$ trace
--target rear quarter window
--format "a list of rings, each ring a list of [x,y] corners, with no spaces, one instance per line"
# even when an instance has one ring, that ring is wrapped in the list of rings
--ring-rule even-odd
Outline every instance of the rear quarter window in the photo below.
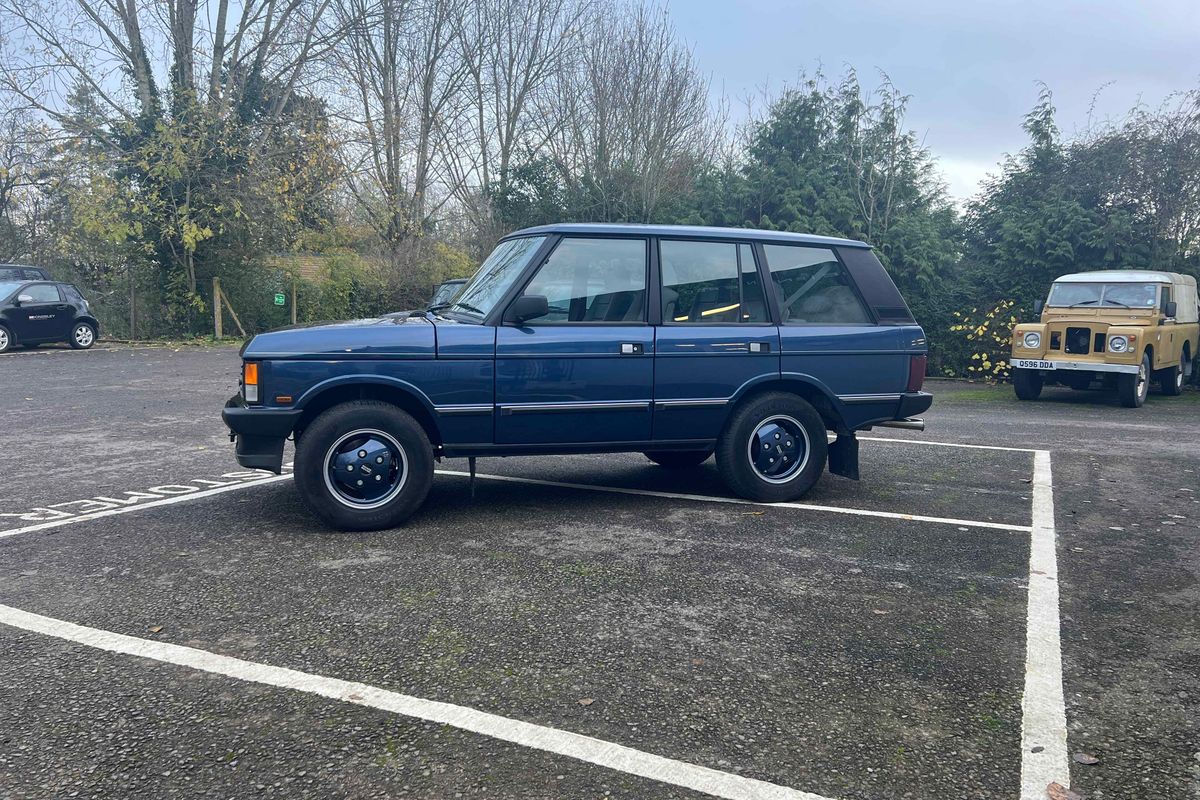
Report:
[[[792,245],[764,244],[763,248],[770,274],[779,302],[782,322],[786,324],[847,324],[854,325],[871,324],[874,320],[857,293],[854,283],[831,249]]]

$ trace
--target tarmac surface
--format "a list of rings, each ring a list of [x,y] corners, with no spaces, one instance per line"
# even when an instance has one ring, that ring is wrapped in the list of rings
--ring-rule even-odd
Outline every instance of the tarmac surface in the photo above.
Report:
[[[1047,389],[1039,403],[1017,403],[1009,388],[938,382],[925,434],[878,429],[862,436],[862,482],[827,476],[798,504],[770,506],[732,499],[710,461],[695,470],[666,470],[637,455],[480,459],[476,498],[470,499],[463,461],[443,462],[426,506],[401,529],[363,534],[331,533],[305,513],[290,478],[273,479],[238,468],[218,411],[236,388],[238,360],[234,349],[108,347],[82,352],[47,348],[0,357],[0,787],[0,797],[574,797],[1017,798],[1042,753],[1026,745],[1054,732],[1021,704],[1032,673],[1051,665],[1061,683],[1070,786],[1089,798],[1200,799],[1200,393],[1151,400],[1131,411],[1103,393]],[[1054,639],[1027,646],[1037,560],[1037,451],[1048,451],[1054,469],[1050,559],[1057,567]],[[484,731],[409,710],[425,700],[489,714]],[[320,686],[349,681],[369,695],[330,695]],[[596,758],[564,755],[574,747],[595,748]]]

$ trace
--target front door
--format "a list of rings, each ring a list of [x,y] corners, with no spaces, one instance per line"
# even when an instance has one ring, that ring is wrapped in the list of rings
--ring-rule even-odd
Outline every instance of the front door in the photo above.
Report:
[[[25,286],[19,291],[19,296],[32,298],[21,302],[20,307],[12,309],[11,315],[18,341],[66,341],[73,316],[71,307],[61,298],[58,287],[50,283],[37,283]]]
[[[779,329],[771,323],[752,246],[730,242],[662,239],[659,243],[659,258],[662,287],[662,324],[657,331],[654,436],[655,440],[715,440],[728,413],[728,404],[741,387],[780,375]]]
[[[650,439],[654,342],[653,329],[647,322],[647,239],[567,236],[561,240],[524,289],[524,294],[546,296],[550,314],[518,325],[501,325],[496,334],[496,444],[521,445],[528,444],[559,445],[637,443]]]

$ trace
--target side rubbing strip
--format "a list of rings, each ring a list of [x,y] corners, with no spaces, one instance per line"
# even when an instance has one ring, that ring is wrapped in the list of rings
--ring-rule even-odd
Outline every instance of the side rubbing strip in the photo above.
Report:
[[[489,414],[493,413],[493,405],[455,405],[437,406],[435,409],[439,415],[466,415]]]

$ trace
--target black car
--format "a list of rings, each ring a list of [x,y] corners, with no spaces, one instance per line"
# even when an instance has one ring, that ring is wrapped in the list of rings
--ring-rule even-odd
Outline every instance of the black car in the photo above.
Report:
[[[89,349],[99,336],[99,324],[86,301],[74,285],[44,281],[0,281],[0,354],[15,346],[32,347],[43,343],[66,342],[76,349]]]
[[[28,281],[52,280],[46,269],[17,264],[0,264],[0,283]]]

